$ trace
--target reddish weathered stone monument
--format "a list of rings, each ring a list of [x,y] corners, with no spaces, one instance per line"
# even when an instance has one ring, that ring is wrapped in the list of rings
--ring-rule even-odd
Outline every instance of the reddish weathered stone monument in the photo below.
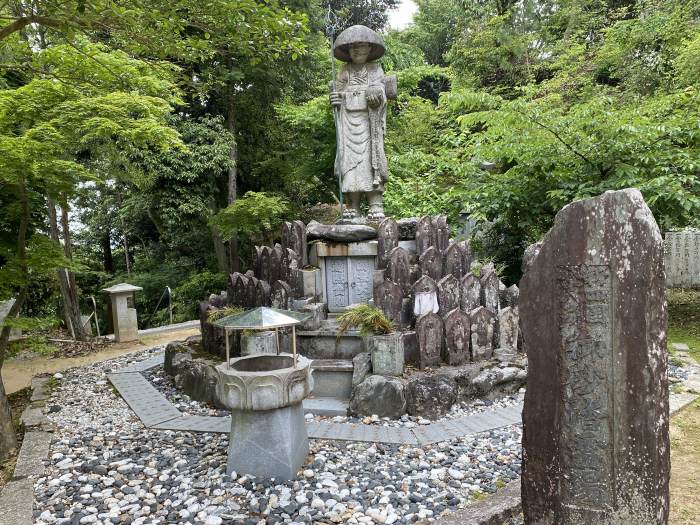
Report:
[[[667,523],[669,506],[668,484],[669,478],[668,395],[663,249],[661,233],[639,190],[627,189],[572,203],[561,210],[521,282],[520,308],[525,346],[529,361],[529,376],[523,416],[524,427],[522,492],[525,523],[541,525],[654,525]]]

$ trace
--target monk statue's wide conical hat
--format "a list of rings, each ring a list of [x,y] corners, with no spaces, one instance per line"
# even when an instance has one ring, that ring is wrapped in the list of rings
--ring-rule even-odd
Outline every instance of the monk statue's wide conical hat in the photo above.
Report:
[[[349,52],[350,45],[354,43],[366,43],[370,44],[371,49],[368,57],[368,61],[376,60],[385,54],[385,45],[383,40],[380,35],[368,27],[361,25],[354,25],[342,31],[335,41],[334,46],[334,56],[340,60],[347,62],[351,62],[351,58]]]

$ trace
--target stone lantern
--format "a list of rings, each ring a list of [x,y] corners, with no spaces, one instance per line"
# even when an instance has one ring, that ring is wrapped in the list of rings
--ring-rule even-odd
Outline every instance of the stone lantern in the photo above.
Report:
[[[114,331],[115,341],[122,342],[132,341],[138,339],[138,332],[137,315],[136,310],[133,306],[133,293],[143,288],[126,283],[121,283],[111,287],[101,290],[109,295]]]

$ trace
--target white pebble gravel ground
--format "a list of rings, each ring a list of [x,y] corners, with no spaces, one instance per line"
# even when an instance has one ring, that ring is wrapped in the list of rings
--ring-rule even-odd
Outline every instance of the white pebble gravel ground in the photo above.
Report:
[[[127,365],[127,361],[151,356],[149,351],[65,372],[47,404],[49,416],[57,427],[45,475],[35,483],[35,524],[131,523],[135,525],[156,523],[179,524],[247,524],[301,523],[316,524],[346,523],[355,524],[428,522],[473,500],[479,494],[492,492],[520,474],[520,427],[514,426],[425,447],[310,440],[311,452],[297,480],[282,483],[225,473],[228,436],[223,434],[146,430],[108,381],[105,373]],[[201,414],[202,406],[181,395],[178,408],[184,412]]]

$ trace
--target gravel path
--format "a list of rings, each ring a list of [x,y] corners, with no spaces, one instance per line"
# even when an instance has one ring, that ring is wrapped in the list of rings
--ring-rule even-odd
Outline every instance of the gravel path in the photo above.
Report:
[[[520,427],[513,426],[423,448],[310,440],[311,451],[299,480],[283,483],[225,474],[227,435],[146,430],[106,380],[106,372],[126,365],[127,359],[123,358],[65,372],[48,403],[51,418],[58,427],[45,476],[35,484],[36,523],[133,523],[204,524],[343,523],[409,523],[429,520],[465,504],[480,494],[491,492],[520,475]],[[179,409],[190,414],[205,408],[183,396],[176,400]],[[149,375],[163,379],[155,382],[158,388],[169,388],[158,368]],[[464,410],[482,410],[479,405]],[[146,351],[140,357],[152,355]]]

